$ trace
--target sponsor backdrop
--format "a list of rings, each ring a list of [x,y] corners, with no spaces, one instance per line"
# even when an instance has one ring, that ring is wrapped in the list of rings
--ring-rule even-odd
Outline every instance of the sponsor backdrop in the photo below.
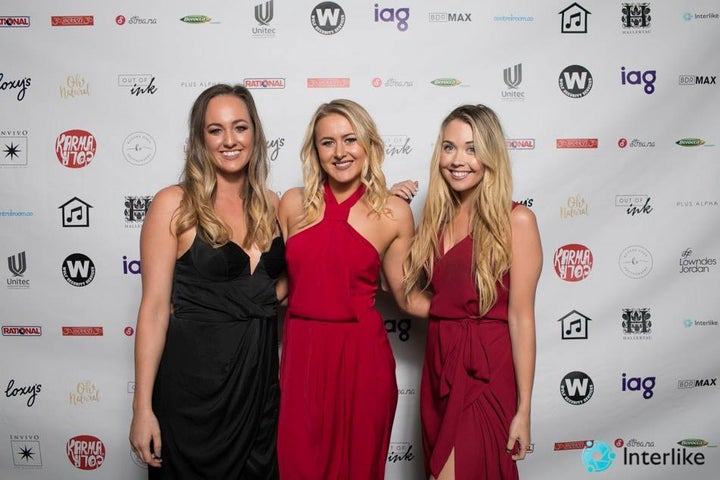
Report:
[[[420,194],[411,205],[417,217],[426,194],[429,160],[441,119],[458,104],[483,102],[496,110],[504,123],[513,165],[516,200],[535,210],[541,230],[545,260],[537,298],[538,357],[533,412],[533,451],[519,467],[525,479],[601,477],[623,479],[716,478],[720,463],[718,362],[720,249],[719,85],[720,3],[716,0],[486,2],[394,0],[172,2],[162,6],[136,0],[105,3],[76,0],[62,2],[5,0],[0,8],[0,252],[2,259],[0,366],[0,477],[10,479],[143,479],[145,467],[132,456],[127,439],[131,408],[135,317],[140,296],[139,232],[155,191],[179,179],[189,106],[202,89],[219,82],[242,83],[253,90],[267,133],[271,164],[270,187],[279,193],[302,182],[298,153],[305,126],[318,103],[342,96],[360,101],[376,119],[386,144],[385,170],[390,184],[410,177],[420,182]],[[425,326],[396,311],[386,297],[378,299],[397,360],[399,403],[386,467],[390,480],[423,478],[418,404]]]

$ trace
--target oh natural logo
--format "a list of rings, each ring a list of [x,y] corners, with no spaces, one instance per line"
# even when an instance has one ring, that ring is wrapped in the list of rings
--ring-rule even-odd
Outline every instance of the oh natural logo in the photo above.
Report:
[[[96,403],[100,401],[100,393],[98,388],[90,381],[86,380],[76,384],[74,388],[69,394],[69,403],[72,405],[84,405],[90,403]]]
[[[63,132],[56,138],[55,149],[56,155],[61,165],[70,168],[82,168],[90,164],[95,157],[97,144],[95,137],[91,133],[84,130],[75,129]]]
[[[60,87],[60,97],[64,99],[90,95],[90,87],[88,82],[83,77],[78,74],[66,76],[65,84]]]
[[[593,264],[593,256],[591,250],[586,246],[579,244],[567,244],[557,249],[553,258],[553,263],[555,271],[560,279],[570,282],[577,282],[584,279],[590,274]]]
[[[90,435],[79,435],[69,439],[66,444],[66,454],[71,464],[75,467],[82,470],[94,470],[102,466],[104,462],[106,454],[106,450],[102,441],[97,437]]]
[[[575,217],[580,216],[588,216],[588,203],[581,195],[577,194],[567,198],[565,205],[560,207],[560,215],[562,219]]]

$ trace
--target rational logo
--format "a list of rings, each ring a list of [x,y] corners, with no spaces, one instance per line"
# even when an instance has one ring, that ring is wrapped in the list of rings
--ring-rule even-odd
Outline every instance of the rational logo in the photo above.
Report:
[[[24,167],[28,166],[28,130],[13,131],[15,130],[4,131],[0,130],[0,166],[7,167]]]
[[[0,16],[0,28],[26,28],[30,26],[30,16]]]
[[[574,3],[559,12],[561,19],[561,33],[579,33],[583,34],[587,33],[588,16],[592,13],[577,3]]]
[[[61,211],[62,221],[62,227],[89,227],[89,209],[94,207],[91,205],[77,197],[72,198],[58,207]]]
[[[593,78],[589,70],[583,66],[579,65],[571,65],[562,70],[559,77],[558,82],[559,87],[562,93],[571,98],[580,98],[586,96],[591,90],[593,86]]]
[[[92,260],[87,256],[81,253],[74,253],[65,258],[61,268],[63,276],[70,285],[77,287],[82,287],[86,286],[92,282],[95,276],[96,272],[95,266]]]
[[[82,168],[90,164],[95,156],[97,146],[95,137],[91,133],[84,130],[75,129],[66,131],[57,136],[55,147],[55,153],[61,165],[72,169]]]
[[[345,13],[341,6],[333,2],[321,2],[313,8],[310,18],[311,24],[316,31],[323,35],[332,35],[338,33],[345,26],[346,17]]]
[[[535,148],[535,139],[531,138],[511,138],[506,140],[506,147],[510,150],[531,150]]]
[[[242,85],[249,89],[284,89],[286,85],[286,81],[285,78],[245,78]]]
[[[591,378],[585,373],[581,371],[573,371],[564,376],[560,383],[560,391],[561,395],[566,402],[572,405],[581,405],[586,403],[590,400],[594,393],[594,384]]]
[[[2,336],[18,336],[25,337],[38,336],[42,336],[42,326],[2,326]]]

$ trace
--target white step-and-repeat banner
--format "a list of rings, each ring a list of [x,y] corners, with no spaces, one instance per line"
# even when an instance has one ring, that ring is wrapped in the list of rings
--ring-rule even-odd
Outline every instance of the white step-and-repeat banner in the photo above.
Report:
[[[271,160],[270,187],[280,193],[301,183],[298,153],[305,126],[318,103],[343,96],[362,103],[376,119],[388,149],[384,169],[390,183],[408,178],[419,179],[421,193],[411,204],[417,218],[426,192],[429,161],[440,120],[459,103],[485,103],[497,111],[505,127],[514,170],[514,198],[535,210],[543,238],[544,266],[537,297],[538,358],[533,407],[533,451],[519,467],[524,479],[715,479],[720,468],[719,311],[720,265],[720,54],[720,4],[717,0],[569,1],[291,0],[124,2],[4,0],[0,6],[0,249],[2,286],[0,290],[0,476],[4,479],[142,479],[147,471],[130,453],[127,438],[133,387],[133,341],[140,287],[139,232],[155,191],[177,181],[182,165],[188,111],[197,94],[214,83],[242,83],[253,90],[268,137]],[[379,299],[396,358],[400,398],[386,467],[389,480],[423,478],[418,389],[426,328]]]

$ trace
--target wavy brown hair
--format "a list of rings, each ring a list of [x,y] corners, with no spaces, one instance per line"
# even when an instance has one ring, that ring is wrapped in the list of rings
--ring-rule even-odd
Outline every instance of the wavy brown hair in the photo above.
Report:
[[[229,242],[232,236],[231,230],[216,214],[213,208],[217,185],[215,165],[204,141],[205,117],[210,100],[221,95],[230,95],[239,98],[246,106],[250,116],[253,139],[250,157],[241,192],[244,207],[243,212],[247,232],[241,244],[245,248],[249,248],[254,244],[263,251],[268,249],[275,232],[275,209],[267,193],[266,184],[268,173],[268,164],[266,139],[252,95],[245,87],[238,85],[217,84],[208,88],[201,93],[192,106],[189,118],[189,132],[185,155],[185,163],[179,184],[183,191],[183,196],[177,211],[177,235],[197,226],[197,234],[206,242],[216,248]]]
[[[472,268],[479,294],[479,316],[486,314],[496,301],[496,285],[510,268],[511,260],[511,240],[510,213],[512,205],[512,182],[510,165],[503,130],[497,116],[493,110],[483,105],[463,105],[452,111],[442,122],[432,157],[428,194],[417,231],[405,260],[403,286],[406,297],[414,287],[428,288],[432,274],[435,259],[441,256],[439,240],[460,208],[460,197],[448,185],[441,174],[439,161],[441,154],[444,130],[451,121],[459,120],[471,126],[476,157],[485,169],[483,178],[473,193],[470,217],[470,232],[473,245]]]
[[[301,150],[301,157],[304,187],[303,200],[303,214],[300,221],[300,226],[306,226],[317,220],[324,205],[323,183],[327,180],[327,175],[322,168],[315,143],[315,130],[318,122],[323,118],[334,114],[338,114],[346,118],[352,127],[358,142],[366,152],[367,158],[362,168],[361,181],[366,188],[364,195],[371,208],[372,212],[379,215],[388,213],[385,205],[388,195],[385,177],[381,168],[385,153],[384,144],[373,119],[363,107],[354,101],[345,99],[337,99],[320,105],[314,114],[307,128]]]

